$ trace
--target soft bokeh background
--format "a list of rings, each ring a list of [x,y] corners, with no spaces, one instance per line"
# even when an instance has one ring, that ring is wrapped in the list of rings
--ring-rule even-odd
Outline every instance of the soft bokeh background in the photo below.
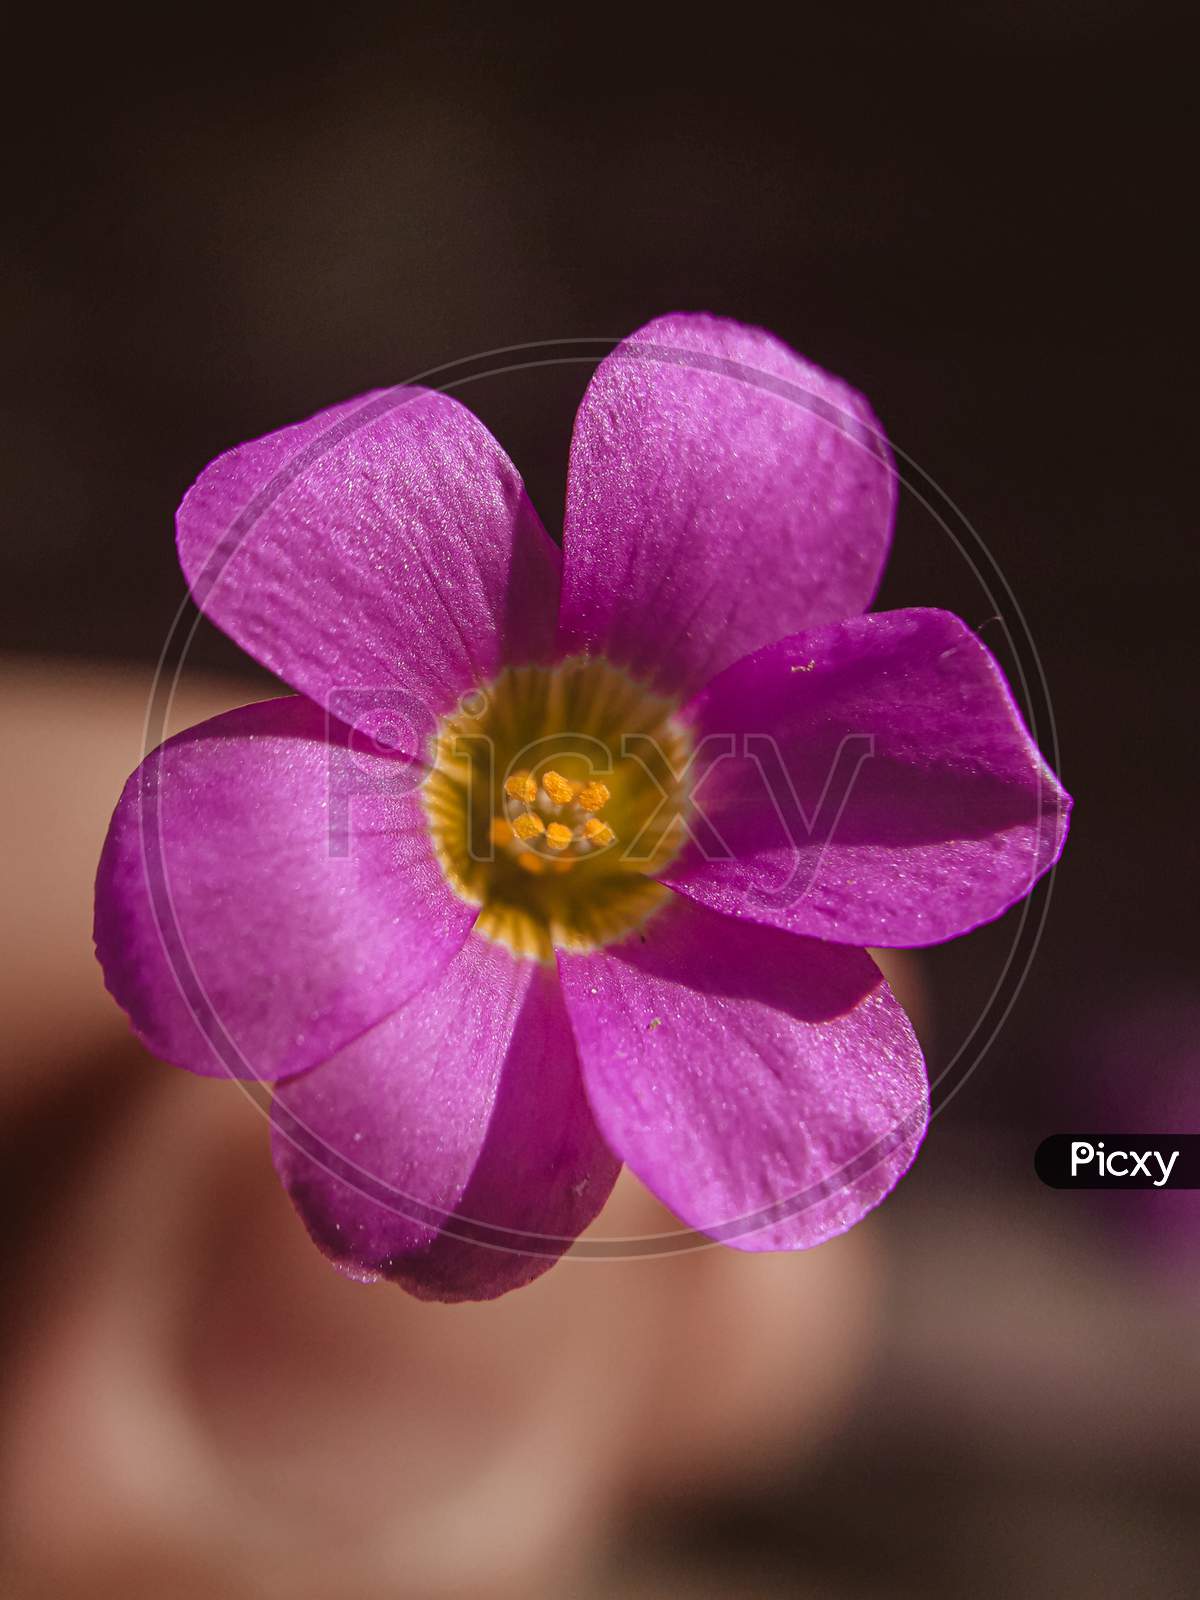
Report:
[[[522,14],[379,8],[27,16],[8,33],[6,220],[0,299],[5,372],[0,617],[6,745],[0,1305],[0,1589],[7,1597],[476,1595],[1162,1596],[1194,1593],[1200,1477],[1200,1207],[1187,1196],[1075,1196],[1039,1188],[1031,1152],[1052,1130],[1200,1128],[1196,997],[1194,259],[1189,258],[1194,70],[1180,9],[1118,0],[798,9],[783,23],[765,11]],[[603,1266],[572,1261],[497,1307],[445,1310],[343,1282],[312,1251],[271,1177],[261,1117],[239,1092],[169,1073],[138,1052],[103,993],[89,946],[90,875],[118,785],[138,759],[151,669],[182,597],[170,513],[198,469],[220,449],[367,388],[529,341],[614,338],[669,308],[707,309],[762,323],[868,393],[895,441],[969,517],[1012,586],[1043,662],[1077,821],[1031,972],[983,1063],[940,1114],[914,1173],[862,1229],[807,1256],[757,1259],[721,1252]],[[549,524],[560,514],[570,421],[590,368],[582,361],[492,374],[476,358],[463,397],[506,443]],[[936,1071],[962,1081],[965,1041],[1019,931],[1019,915],[896,970]],[[881,605],[938,604],[960,611],[1015,670],[1003,623],[937,521],[908,495]],[[225,641],[203,626],[188,661],[175,725],[270,690]],[[610,1233],[664,1226],[650,1200],[627,1183],[601,1225]],[[1030,704],[1048,744],[1047,702]]]

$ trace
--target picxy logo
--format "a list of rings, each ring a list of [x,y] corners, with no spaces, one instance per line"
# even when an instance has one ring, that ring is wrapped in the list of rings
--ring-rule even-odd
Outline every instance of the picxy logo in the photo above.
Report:
[[[1036,1151],[1035,1170],[1044,1183],[1057,1188],[1137,1188],[1170,1189],[1200,1188],[1200,1134],[1146,1135],[1111,1134],[1056,1134],[1044,1140]]]
[[[1150,1165],[1152,1158],[1157,1162],[1161,1176],[1152,1179],[1154,1188],[1166,1185],[1180,1153],[1176,1148],[1165,1161],[1161,1150],[1148,1150],[1140,1153],[1128,1150],[1116,1149],[1106,1152],[1103,1141],[1093,1145],[1084,1141],[1072,1141],[1070,1155],[1070,1171],[1073,1179],[1081,1169],[1094,1162],[1099,1175],[1123,1179],[1143,1175],[1151,1178]]]

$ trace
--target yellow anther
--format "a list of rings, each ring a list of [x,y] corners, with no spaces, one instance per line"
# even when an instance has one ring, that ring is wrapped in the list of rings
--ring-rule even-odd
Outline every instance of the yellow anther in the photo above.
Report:
[[[507,779],[504,786],[507,795],[526,804],[531,804],[535,801],[537,794],[537,784],[527,770],[515,774]]]
[[[542,776],[542,785],[546,792],[554,803],[560,805],[569,803],[574,799],[576,790],[574,785],[557,772],[550,769]]]
[[[551,667],[527,663],[507,669],[465,697],[438,722],[420,792],[429,841],[449,891],[478,914],[473,935],[506,946],[516,958],[552,962],[556,950],[579,952],[617,946],[670,901],[670,891],[659,881],[685,845],[685,818],[691,803],[692,735],[673,698],[659,697],[598,657],[577,656]],[[648,772],[626,745],[632,735],[653,740],[670,784]],[[635,835],[639,842],[636,862],[629,853]],[[649,1008],[639,1026],[651,1022]]]
[[[598,812],[606,805],[611,797],[608,787],[602,782],[594,780],[583,787],[576,796],[577,802],[582,809],[589,812]]]

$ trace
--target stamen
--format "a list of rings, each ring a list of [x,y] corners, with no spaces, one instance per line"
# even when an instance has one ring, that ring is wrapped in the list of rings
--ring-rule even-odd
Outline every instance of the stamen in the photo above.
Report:
[[[504,786],[506,794],[512,798],[528,805],[533,803],[537,796],[537,784],[526,770],[515,774],[507,779]]]
[[[688,795],[679,780],[661,821],[661,786],[649,781],[623,751],[627,734],[649,735],[669,750],[671,770],[686,771],[690,744],[672,706],[601,660],[566,661],[559,666],[507,669],[489,686],[480,713],[465,707],[439,725],[436,760],[423,788],[425,810],[440,865],[454,891],[480,910],[475,931],[508,946],[517,955],[551,962],[555,948],[586,951],[619,941],[667,902],[669,892],[654,878],[679,850]],[[635,835],[649,844],[636,865],[625,860],[616,846]],[[522,765],[546,739],[555,753],[528,767]],[[459,738],[471,734],[465,756]]]
[[[585,812],[598,812],[607,804],[611,797],[608,787],[602,782],[594,780],[581,788],[576,798],[577,803]]]
[[[575,797],[575,786],[554,770],[549,770],[542,776],[542,785],[552,802],[558,805],[569,804]]]

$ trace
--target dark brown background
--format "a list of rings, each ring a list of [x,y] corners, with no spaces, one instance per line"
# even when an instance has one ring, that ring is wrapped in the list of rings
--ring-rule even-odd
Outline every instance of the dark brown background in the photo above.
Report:
[[[318,10],[271,16],[201,10],[179,21],[55,22],[9,56],[12,249],[3,272],[8,415],[0,435],[5,489],[0,614],[4,643],[20,650],[153,659],[184,591],[171,544],[171,514],[185,486],[215,452],[344,396],[504,345],[623,333],[666,308],[708,309],[764,324],[868,393],[895,440],[963,509],[1010,579],[1044,661],[1061,736],[1062,777],[1081,802],[1034,988],[1005,1036],[1003,1079],[1036,1053],[1043,1006],[1062,1014],[1126,987],[1135,970],[1187,972],[1176,943],[1196,894],[1179,869],[1192,858],[1194,747],[1189,625],[1195,590],[1190,330],[1195,264],[1184,259],[1195,66],[1168,7],[1072,0],[1072,4],[800,9],[785,35],[753,11],[712,22],[553,16],[523,27],[496,16]],[[497,377],[460,390],[507,443],[549,524],[559,516],[570,421],[589,369],[582,364]],[[881,604],[950,604],[988,634],[987,606],[944,534],[909,500]],[[234,665],[237,653],[206,628],[195,661]],[[970,1097],[988,1118],[999,1083]]]
[[[1184,255],[1194,191],[1195,62],[1174,8],[1115,0],[799,8],[786,31],[753,8],[662,18],[551,11],[537,21],[373,7],[263,15],[202,9],[169,20],[51,19],[10,46],[6,93],[9,227],[0,301],[6,357],[0,635],[17,652],[153,661],[183,596],[170,519],[185,486],[216,452],[351,394],[500,346],[624,333],[665,309],[706,309],[763,324],[867,393],[895,441],[960,505],[1010,580],[1043,659],[1061,742],[1061,775],[1079,804],[1041,951],[1007,1028],[944,1122],[979,1159],[950,1178],[937,1125],[919,1169],[892,1203],[896,1217],[994,1167],[1053,1233],[1071,1200],[1036,1190],[1031,1151],[1046,1132],[1102,1124],[1115,1100],[1128,1126],[1153,1126],[1168,1058],[1193,1046],[1168,1023],[1139,1059],[1139,1005],[1167,1012],[1194,980],[1195,832],[1194,262]],[[567,365],[490,378],[460,392],[507,444],[548,524],[559,518],[571,418],[589,368]],[[961,611],[1003,655],[1004,639],[951,544],[910,499],[880,604],[944,604]],[[933,1065],[949,1055],[995,975],[1013,920],[929,959],[938,1026]],[[196,639],[197,665],[236,666],[234,649],[207,627]],[[1103,1038],[1131,1039],[1101,1090],[1091,1071]],[[1175,1115],[1200,1126],[1199,1084]]]

